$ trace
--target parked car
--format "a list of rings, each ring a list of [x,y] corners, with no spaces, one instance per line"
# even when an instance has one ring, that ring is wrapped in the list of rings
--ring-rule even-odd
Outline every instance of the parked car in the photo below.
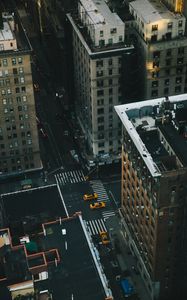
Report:
[[[83,197],[83,198],[85,201],[90,200],[94,200],[98,198],[98,194],[96,193],[92,193],[94,194],[85,194]]]
[[[90,209],[98,209],[106,207],[106,203],[104,202],[95,202],[97,203],[90,204]]]
[[[100,232],[101,241],[103,245],[106,245],[110,243],[110,241],[108,235],[106,231],[101,231],[103,232]]]

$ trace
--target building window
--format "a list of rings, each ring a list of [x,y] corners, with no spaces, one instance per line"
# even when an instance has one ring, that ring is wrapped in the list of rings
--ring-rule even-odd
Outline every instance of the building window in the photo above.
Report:
[[[152,87],[158,87],[158,81],[152,81]]]
[[[100,37],[103,37],[103,31],[100,31]]]
[[[152,90],[152,94],[151,92],[152,97],[154,97],[158,96],[158,90]]]
[[[105,40],[99,40],[99,46],[102,47],[105,45]]]
[[[21,64],[22,64],[23,60],[22,57],[18,57],[18,63]]]
[[[157,35],[152,35],[151,37],[151,41],[154,42],[158,41],[157,40]]]
[[[183,30],[179,30],[178,32],[178,36],[183,36],[184,32],[183,34]]]
[[[123,36],[120,35],[119,38],[119,42],[122,42],[123,40]]]
[[[112,95],[113,93],[113,89],[111,88],[109,88],[109,95]]]
[[[26,92],[26,87],[21,87],[21,92]]]
[[[104,90],[98,90],[97,92],[97,96],[103,96],[104,94]]]
[[[113,39],[111,37],[109,40],[108,38],[108,43],[109,45],[113,44]]]
[[[152,25],[152,31],[157,31],[158,29],[158,25],[156,24],[157,25]]]
[[[179,20],[178,25],[178,27],[182,27],[183,25],[183,20]]]
[[[165,85],[169,85],[169,79],[165,79]]]
[[[112,59],[109,59],[108,61],[108,65],[112,65],[113,62]]]
[[[183,64],[184,59],[182,58],[178,58],[177,60],[177,64]]]
[[[97,110],[97,114],[104,114],[104,108],[100,108]]]
[[[165,69],[165,75],[170,75],[170,69]]]
[[[169,48],[166,53],[166,56],[171,56],[172,52],[171,48],[170,50]]]
[[[173,25],[173,23],[171,22],[169,22],[167,27],[169,28],[167,29],[172,29]]]
[[[109,100],[109,104],[112,104],[113,102],[113,98],[110,97]]]
[[[109,69],[109,75],[112,75],[113,74],[113,70],[111,69]]]
[[[101,70],[96,72],[96,76],[99,77],[103,76],[103,71]]]
[[[97,80],[97,87],[103,87],[103,80]]]
[[[111,30],[110,28],[110,33],[113,34],[117,33],[117,29],[116,28],[112,28]]]
[[[99,125],[98,127],[98,131],[103,131],[104,129],[104,125]]]
[[[18,72],[17,73],[17,68],[13,68],[13,73],[15,76]]]
[[[181,74],[183,71],[183,67],[177,67],[176,72],[177,74]]]
[[[110,84],[108,85],[112,85],[113,83],[113,79],[109,79],[108,83]]]
[[[18,77],[14,78],[14,84],[18,84],[19,82],[18,78],[16,78]]]
[[[154,50],[153,55],[154,60],[156,58],[160,58],[160,51],[155,51]]]
[[[3,88],[1,91],[2,96],[3,95],[7,94],[6,93],[6,92]]]
[[[12,58],[12,65],[16,65],[16,58]]]
[[[154,78],[158,78],[159,76],[159,72],[152,72],[152,77]]]
[[[4,51],[4,44],[0,44],[0,51]]]
[[[99,140],[104,139],[104,134],[103,133],[99,133],[98,136],[98,138]]]
[[[99,106],[104,104],[104,99],[98,99],[97,102],[98,107]]]
[[[98,121],[97,119],[98,123],[100,123],[104,122],[104,116],[100,117],[98,117]]]
[[[8,62],[7,59],[3,59],[3,66],[8,66]]]
[[[175,88],[175,92],[178,93],[182,92],[181,91],[181,86],[176,86]]]
[[[184,54],[184,47],[180,47],[179,49],[178,47],[178,55],[183,54]]]
[[[164,95],[168,95],[169,93],[169,88],[165,88],[164,91]]]
[[[166,59],[166,66],[172,65],[171,64],[171,59]]]
[[[24,71],[23,67],[19,67],[19,72],[21,75]]]
[[[98,146],[99,148],[104,147],[104,142],[100,142],[99,144],[98,142]]]
[[[96,62],[96,67],[103,67],[103,60],[99,60],[97,61]]]
[[[176,84],[178,84],[182,83],[182,77],[177,77],[176,80]]]
[[[20,93],[20,88],[18,87],[16,87],[15,90],[16,93]]]
[[[25,81],[24,77],[20,77],[20,83],[24,83]]]

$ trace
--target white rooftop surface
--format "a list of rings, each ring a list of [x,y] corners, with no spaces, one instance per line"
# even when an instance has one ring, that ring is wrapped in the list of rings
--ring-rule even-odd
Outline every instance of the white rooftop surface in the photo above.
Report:
[[[163,97],[161,98],[160,98],[144,101],[133,103],[125,104],[117,106],[115,106],[115,109],[122,122],[123,125],[132,139],[135,145],[141,156],[148,168],[152,176],[155,177],[161,176],[161,175],[157,166],[154,162],[151,155],[145,146],[136,130],[135,126],[133,124],[129,118],[127,114],[128,111],[133,110],[137,110],[147,106],[154,106],[161,105],[162,102],[167,100]],[[187,94],[180,94],[182,95],[171,96],[170,95],[169,100],[172,104],[172,102],[176,103],[178,102],[187,101]],[[141,122],[144,120],[148,120],[147,117],[142,117],[144,118],[140,118]],[[135,120],[137,125],[137,117]]]
[[[166,19],[170,19],[176,16],[167,9],[160,1],[156,0],[152,1],[144,0],[136,0],[129,3],[129,5],[136,11],[137,11],[140,16],[141,16],[145,23],[147,23],[147,24],[156,22],[160,20]]]
[[[80,2],[90,18],[97,27],[100,27],[105,24],[111,25],[113,27],[123,25],[123,23],[122,21],[116,13],[112,13],[107,5],[104,0],[80,0]]]
[[[7,23],[9,22],[3,22],[4,27],[1,31],[0,29],[0,41],[2,41],[13,40],[14,38],[9,24]]]

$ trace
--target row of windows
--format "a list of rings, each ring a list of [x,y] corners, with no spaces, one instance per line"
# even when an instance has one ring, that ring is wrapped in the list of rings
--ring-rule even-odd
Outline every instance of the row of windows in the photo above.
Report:
[[[160,63],[159,61],[153,61],[153,63],[152,67],[154,68],[159,67]],[[184,63],[184,58],[182,57],[177,59],[177,64],[179,65]],[[172,62],[172,59],[168,58],[170,59],[166,59],[165,64],[166,66],[170,66]]]
[[[1,95],[4,95],[2,96],[7,95],[13,94],[12,93],[12,89],[8,88],[6,89],[1,89]],[[16,93],[25,93],[26,91],[26,87],[24,86],[22,87],[16,87],[15,90]]]
[[[13,98],[9,98],[11,97],[7,98],[3,98],[2,101],[3,105],[9,105],[13,104],[14,100],[13,102]],[[26,102],[27,100],[27,96],[25,95],[21,96],[20,98],[20,96],[16,97],[16,99],[17,103]]]
[[[13,68],[12,71],[13,75],[22,74],[24,73],[24,68],[22,67],[18,67],[20,68]],[[10,75],[8,74],[11,74],[9,70],[5,69],[6,70],[0,70],[0,77],[6,77]]]
[[[99,70],[97,71],[96,72],[96,77],[100,77],[104,76],[104,72],[103,70]],[[108,72],[108,74],[105,74],[105,76],[109,75],[113,75],[113,69],[107,69],[109,70],[105,71],[105,73]],[[118,74],[121,74],[122,70],[122,68],[118,68]]]
[[[21,57],[16,57],[18,58],[15,57],[13,58],[11,58],[11,65],[22,64],[23,62],[23,58]],[[0,67],[4,66],[4,67],[8,66],[8,59],[4,58],[5,59],[1,59],[0,62]]]
[[[180,86],[176,86],[175,89],[175,93],[181,93],[182,91],[182,87]],[[153,97],[157,97],[158,95],[158,90],[152,90],[151,95]],[[168,88],[164,88],[164,95],[170,94],[169,93],[169,88],[167,87]]]
[[[29,163],[31,164],[25,164],[25,165],[21,167],[20,165],[18,166],[12,166],[11,170],[14,171],[22,171],[23,167],[25,169],[30,169],[31,167],[31,169],[35,167],[34,163]],[[1,167],[0,172],[5,173],[9,172],[10,170],[7,169],[9,168],[2,168]]]
[[[104,61],[103,60],[99,60],[97,61],[96,62],[96,67],[103,67],[104,65]],[[113,60],[114,59],[110,58],[108,60],[108,65],[111,66],[113,65]],[[118,63],[121,64],[122,60],[122,59],[120,56],[118,59]]]
[[[106,41],[102,39],[100,40],[99,41],[99,46],[103,47],[104,45],[105,47]],[[113,40],[114,39],[110,38],[108,39],[108,43],[106,44],[111,45],[113,44]],[[122,42],[123,41],[123,37],[121,34],[118,38],[118,42]]]
[[[117,33],[117,28],[111,28],[110,30],[110,34],[114,34]],[[104,35],[104,31],[102,30],[100,30],[100,37],[103,37]]]
[[[104,80],[100,79],[101,80],[97,80],[97,87],[103,87],[104,85]],[[109,86],[110,84],[110,86],[114,84],[114,82],[112,78],[108,80],[107,81]],[[115,84],[120,84],[121,80],[122,79],[118,79],[118,82]],[[106,84],[106,79],[105,81],[105,86]]]
[[[152,78],[158,78],[159,76],[159,72],[160,71],[156,70],[152,72]],[[177,67],[176,70],[176,74],[182,74],[183,70],[183,69],[182,65],[181,67]],[[169,69],[165,69],[165,75],[170,75],[171,70]]]
[[[104,90],[97,90],[97,96],[104,96],[104,94],[106,91],[106,89]],[[113,95],[113,91],[114,93],[113,88],[108,88],[110,89],[107,89],[108,90],[108,94],[111,95]],[[122,92],[121,91],[121,87],[118,87],[118,93]]]
[[[177,84],[181,84],[182,82],[182,77],[176,77],[175,82]],[[158,87],[159,85],[159,81],[152,81],[152,87]],[[168,78],[164,80],[164,84],[167,85],[171,84],[170,83],[170,79]]]
[[[158,24],[154,24],[156,25],[152,25],[152,31],[157,31],[158,29]],[[172,29],[173,25],[173,23],[172,22],[168,22],[167,27],[168,29]],[[180,29],[183,25],[183,20],[179,20],[178,22],[178,26]]]
[[[15,112],[14,107],[10,107],[8,108],[4,108],[4,112],[5,114],[14,112],[14,110]],[[20,106],[20,104],[17,108],[18,111],[27,111],[28,109],[27,105]]]
[[[153,53],[153,57],[154,59],[162,57],[161,56],[162,51],[161,53],[161,51],[154,51]],[[168,49],[165,53],[165,51],[163,52],[165,54],[166,52],[166,56],[168,56],[168,57],[172,55],[173,53],[174,51],[175,53],[175,49]],[[184,54],[184,47],[181,47],[177,49],[178,55],[180,55]]]

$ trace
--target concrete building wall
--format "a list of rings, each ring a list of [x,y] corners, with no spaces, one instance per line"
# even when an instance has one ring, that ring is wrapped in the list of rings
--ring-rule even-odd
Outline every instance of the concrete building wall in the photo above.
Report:
[[[1,63],[0,72],[0,145],[1,152],[0,159],[0,168],[3,175],[22,172],[41,168],[40,154],[39,151],[38,135],[36,121],[36,115],[34,97],[30,59],[30,55],[19,51],[16,53],[12,53],[1,55],[0,59]]]

